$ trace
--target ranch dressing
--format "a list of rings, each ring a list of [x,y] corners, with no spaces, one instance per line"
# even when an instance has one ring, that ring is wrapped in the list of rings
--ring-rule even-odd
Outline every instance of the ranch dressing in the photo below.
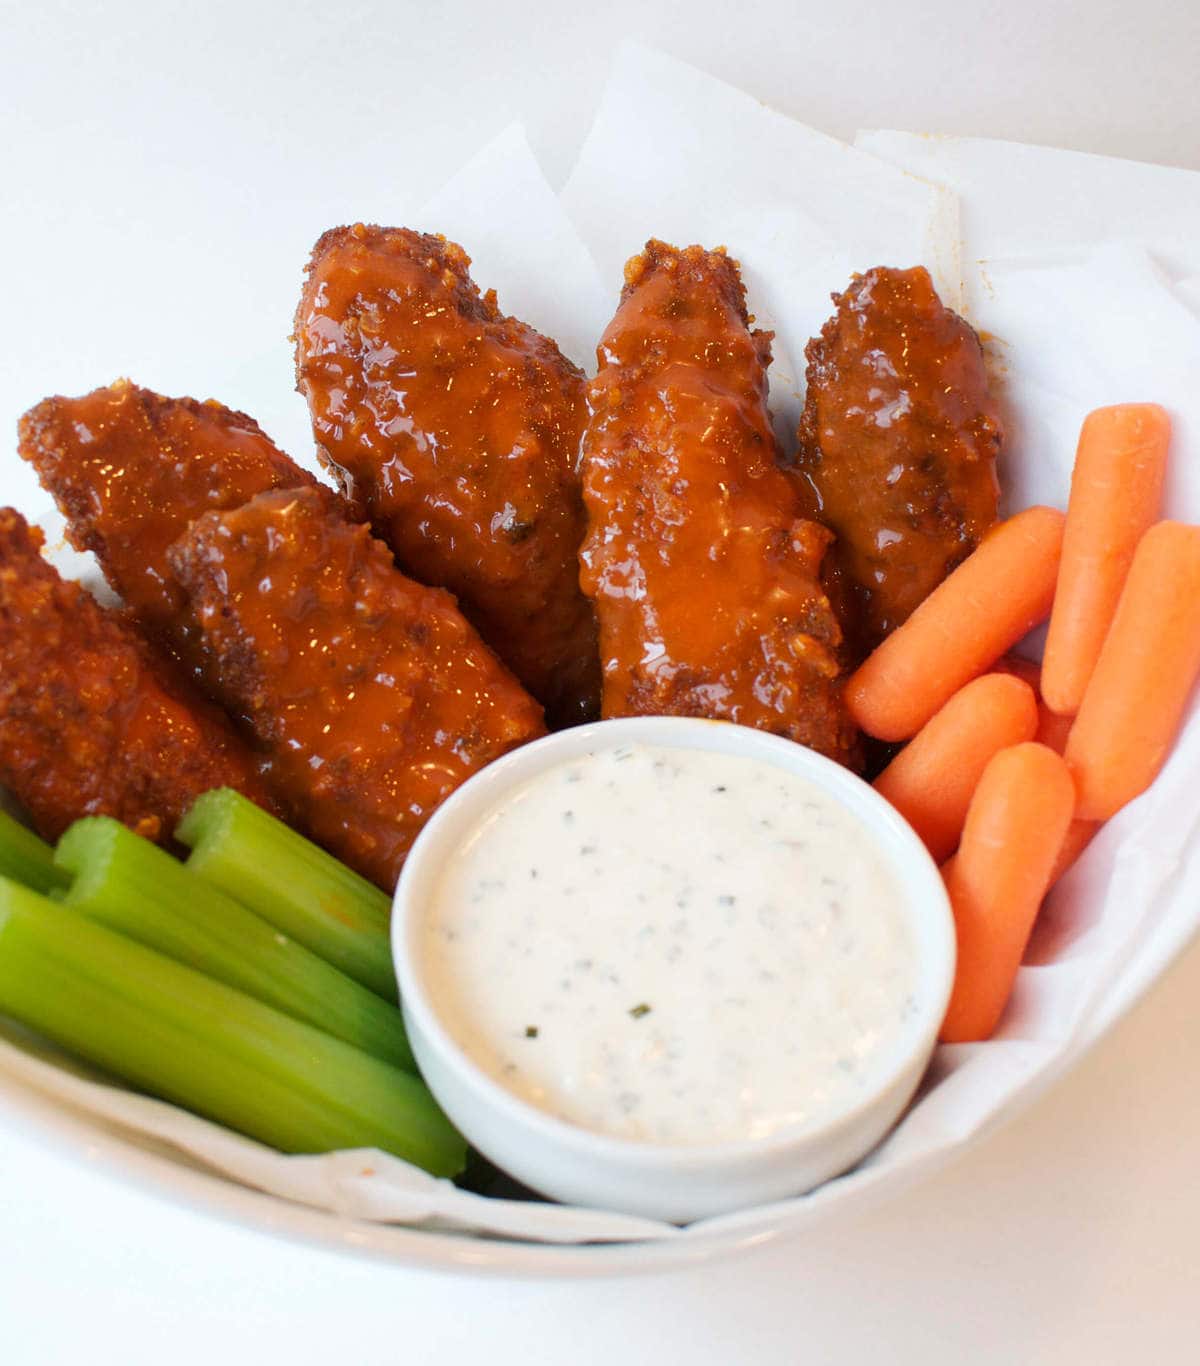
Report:
[[[431,998],[451,1036],[501,1087],[562,1120],[606,1135],[663,1144],[700,1144],[761,1138],[851,1107],[869,1088],[869,1081],[915,1004],[916,956],[894,876],[856,816],[811,782],[760,760],[699,750],[633,745],[564,762],[516,787],[480,822],[436,884],[422,928],[421,946]]]

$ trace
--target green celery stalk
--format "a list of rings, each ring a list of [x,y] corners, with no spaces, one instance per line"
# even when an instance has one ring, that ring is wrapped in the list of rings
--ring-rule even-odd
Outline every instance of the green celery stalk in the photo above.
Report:
[[[419,1080],[6,879],[0,877],[0,1010],[65,1048],[131,1084],[288,1153],[315,1153],[347,1148],[378,1147],[440,1176],[455,1175],[465,1166],[465,1144]]]
[[[286,936],[218,888],[198,878],[172,856],[110,817],[89,817],[76,822],[60,839],[54,861],[75,876],[62,900],[74,910],[396,1066],[417,1071],[399,1010]]]
[[[223,787],[198,797],[175,832],[175,838],[192,850],[186,866],[199,877],[214,884],[303,945],[390,1002],[398,999],[389,938],[390,898],[372,884],[234,790]]]
[[[65,885],[69,878],[53,861],[54,850],[7,811],[0,807],[0,874],[13,879],[39,892],[45,893]]]

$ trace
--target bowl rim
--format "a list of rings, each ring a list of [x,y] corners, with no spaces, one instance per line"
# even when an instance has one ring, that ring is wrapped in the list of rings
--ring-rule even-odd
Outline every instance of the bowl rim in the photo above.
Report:
[[[1180,923],[1137,958],[1136,971],[1103,1005],[1074,1048],[1063,1050],[1046,1066],[1035,1071],[987,1121],[952,1144],[892,1170],[885,1179],[813,1206],[804,1199],[765,1210],[758,1221],[663,1240],[575,1246],[512,1240],[462,1237],[412,1227],[357,1221],[249,1188],[215,1171],[195,1167],[182,1155],[157,1153],[134,1137],[69,1105],[7,1069],[0,1056],[0,1123],[34,1136],[49,1149],[118,1184],[150,1194],[163,1203],[295,1245],[431,1274],[533,1280],[629,1279],[739,1258],[781,1242],[797,1243],[807,1231],[840,1213],[861,1214],[893,1196],[901,1196],[1023,1115],[1090,1053],[1150,991],[1200,931],[1195,925]]]
[[[424,1046],[512,1130],[521,1129],[534,1141],[550,1144],[581,1161],[646,1173],[692,1171],[710,1174],[805,1151],[848,1130],[865,1118],[917,1063],[925,1070],[953,985],[956,948],[952,911],[938,867],[910,825],[869,784],[835,761],[783,737],[732,723],[703,718],[646,716],[608,719],[558,732],[509,752],[474,775],[445,801],[422,830],[407,857],[394,894],[391,927],[392,953],[407,1025],[421,1036]],[[865,829],[901,889],[902,915],[919,948],[914,993],[919,1006],[873,1063],[862,1094],[797,1125],[785,1126],[764,1137],[697,1144],[667,1144],[600,1133],[566,1121],[514,1095],[469,1057],[446,1028],[426,986],[420,936],[429,896],[451,851],[512,789],[564,763],[633,743],[750,758],[799,777],[833,797]]]
[[[605,1243],[571,1244],[492,1238],[355,1219],[257,1190],[217,1171],[194,1165],[187,1157],[154,1150],[121,1130],[41,1090],[35,1083],[8,1074],[0,1067],[0,1122],[35,1137],[45,1148],[75,1160],[92,1172],[207,1218],[308,1247],[432,1273],[532,1279],[591,1279],[663,1272],[735,1256],[787,1236],[787,1225],[779,1220],[770,1228],[722,1229],[694,1237]]]
[[[0,1120],[18,1123],[56,1151],[123,1185],[152,1194],[167,1204],[300,1245],[428,1273],[543,1280],[611,1279],[661,1273],[743,1256],[781,1241],[797,1242],[806,1231],[848,1208],[854,1214],[917,1186],[955,1157],[964,1154],[1022,1115],[1070,1072],[1146,996],[1161,974],[1200,933],[1191,926],[1165,940],[1121,998],[1082,1039],[1080,1048],[1066,1051],[1028,1078],[988,1121],[947,1149],[932,1152],[842,1199],[808,1207],[793,1200],[791,1209],[765,1208],[763,1221],[734,1228],[724,1226],[678,1238],[578,1245],[459,1236],[412,1227],[355,1220],[252,1189],[220,1173],[192,1166],[183,1155],[163,1155],[41,1090],[31,1081],[0,1071]]]

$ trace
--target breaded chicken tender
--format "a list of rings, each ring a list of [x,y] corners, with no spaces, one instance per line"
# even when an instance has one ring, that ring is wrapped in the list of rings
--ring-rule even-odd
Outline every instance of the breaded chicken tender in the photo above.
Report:
[[[807,348],[807,397],[799,432],[798,470],[806,514],[828,526],[837,536],[827,566],[827,585],[841,614],[850,657],[856,662],[896,628],[973,549],[997,518],[998,486],[995,464],[1002,436],[997,406],[990,394],[980,340],[968,324],[942,304],[924,267],[905,270],[877,268],[855,278],[843,294],[833,296],[838,310]]]
[[[498,309],[494,293],[479,294],[462,248],[435,235],[360,225],[328,231],[314,247],[295,322],[298,387],[309,403],[316,440],[325,460],[347,481],[379,536],[392,547],[401,568],[423,582],[448,589],[488,644],[542,703],[555,726],[590,718],[598,707],[599,673],[594,617],[579,588],[577,554],[585,525],[578,475],[579,446],[585,419],[584,376],[549,339]]]
[[[39,553],[44,537],[12,509],[0,509],[0,783],[25,805],[40,835],[53,841],[78,817],[111,815],[150,839],[166,840],[195,797],[212,788],[231,785],[271,810],[252,758],[219,711],[183,682],[120,614],[101,607],[79,584],[64,581]]]
[[[33,465],[44,488],[53,496],[66,520],[72,545],[95,553],[107,580],[145,628],[194,668],[199,664],[191,641],[192,627],[165,552],[192,520],[209,510],[236,507],[264,490],[315,485],[315,479],[275,446],[252,419],[212,401],[166,398],[123,380],[79,398],[48,397],[19,421],[20,454]]]
[[[216,666],[225,703],[246,718],[268,760],[271,784],[286,794],[304,829],[330,852],[390,891],[413,839],[441,801],[470,775],[510,748],[544,733],[540,708],[483,644],[445,591],[421,586],[397,571],[387,546],[336,513],[315,489],[266,492],[236,510],[209,513],[195,522],[168,554]]]
[[[589,394],[592,413],[584,444],[584,494],[590,523],[581,554],[583,590],[593,599],[600,624],[604,715],[673,714],[724,719],[782,734],[846,763],[855,756],[854,732],[841,702],[840,632],[818,574],[831,534],[802,516],[794,483],[778,465],[766,400],[770,334],[751,331],[738,265],[722,251],[673,247],[654,240],[628,264],[621,304],[598,348],[600,368]]]

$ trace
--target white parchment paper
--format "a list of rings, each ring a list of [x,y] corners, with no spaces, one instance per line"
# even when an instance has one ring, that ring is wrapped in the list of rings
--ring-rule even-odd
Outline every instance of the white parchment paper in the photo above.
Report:
[[[872,129],[858,133],[854,145],[905,171],[934,180],[960,196],[965,255],[969,258],[996,258],[1034,249],[1042,253],[1110,241],[1134,242],[1153,252],[1171,280],[1200,274],[1200,240],[1195,229],[1200,217],[1200,173],[1073,151],[984,139],[936,136]]]
[[[1158,400],[1172,412],[1175,436],[1166,505],[1170,516],[1200,519],[1200,174],[1003,144],[878,133],[861,135],[854,149],[793,122],[675,60],[630,44],[621,51],[593,128],[561,198],[545,183],[520,129],[507,129],[448,184],[413,226],[445,232],[467,246],[480,287],[496,287],[502,307],[560,338],[571,357],[589,366],[595,341],[615,307],[624,260],[651,237],[725,246],[744,263],[752,310],[778,333],[771,394],[781,429],[791,431],[799,407],[803,348],[854,269],[923,262],[987,337],[1010,429],[1003,470],[1009,510],[1038,501],[1064,506],[1079,425],[1090,407],[1123,400]],[[892,1134],[858,1169],[806,1196],[693,1224],[688,1229],[550,1204],[483,1199],[374,1151],[287,1158],[160,1102],[129,1094],[10,1040],[0,1040],[0,1071],[147,1141],[166,1143],[234,1180],[292,1201],[362,1219],[530,1240],[574,1242],[693,1236],[710,1230],[794,1227],[914,1178],[993,1125],[1070,1063],[1153,979],[1200,924],[1200,805],[1194,794],[1200,763],[1200,716],[1194,706],[1178,745],[1154,787],[1112,820],[1051,896],[1001,1030],[991,1042],[940,1048],[917,1100]]]
[[[676,60],[631,42],[620,48],[594,124],[563,192],[563,203],[597,263],[611,300],[598,324],[602,328],[610,318],[625,262],[653,236],[678,244],[725,245],[740,262],[758,324],[775,332],[770,400],[782,442],[791,444],[799,415],[805,345],[829,315],[829,294],[846,287],[852,273],[867,264],[926,264],[947,301],[957,305],[959,285],[957,204],[953,194],[760,105],[751,97]]]

